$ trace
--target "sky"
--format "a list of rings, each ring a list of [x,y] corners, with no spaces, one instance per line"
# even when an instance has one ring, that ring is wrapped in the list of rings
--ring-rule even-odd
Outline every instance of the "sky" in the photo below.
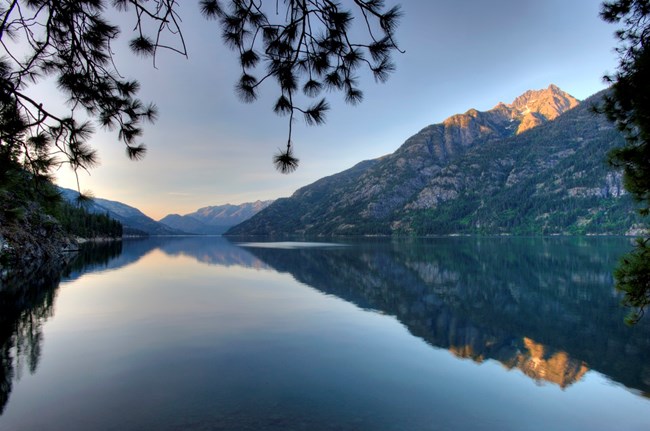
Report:
[[[362,77],[363,103],[350,107],[337,92],[326,95],[331,106],[324,126],[305,126],[301,120],[294,123],[293,145],[301,166],[289,176],[277,172],[271,158],[286,143],[288,120],[273,113],[272,109],[278,88],[268,86],[254,104],[241,103],[233,89],[239,75],[238,57],[221,44],[217,24],[199,16],[197,2],[181,1],[182,30],[189,52],[188,58],[169,52],[159,52],[154,69],[151,60],[135,57],[125,47],[134,20],[130,14],[116,14],[112,22],[124,26],[123,37],[114,47],[116,64],[121,75],[141,81],[140,99],[157,104],[160,118],[152,125],[145,125],[143,139],[149,150],[143,161],[129,161],[115,132],[98,131],[90,143],[99,151],[100,166],[80,175],[81,191],[90,190],[97,197],[119,201],[135,207],[157,220],[168,214],[186,214],[205,206],[241,203],[289,196],[297,189],[363,161],[394,152],[406,139],[426,126],[470,109],[488,110],[500,102],[509,103],[526,90],[546,88],[552,83],[581,100],[605,88],[602,76],[616,70],[614,26],[599,19],[600,0],[472,0],[386,1],[389,6],[400,3],[404,14],[397,32],[397,42],[404,53],[395,55],[396,70],[385,84],[376,84],[370,75]],[[55,173],[58,185],[77,189],[75,177],[65,166]]]

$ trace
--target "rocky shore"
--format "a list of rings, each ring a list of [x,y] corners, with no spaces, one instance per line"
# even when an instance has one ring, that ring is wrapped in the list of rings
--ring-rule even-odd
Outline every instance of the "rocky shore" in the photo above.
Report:
[[[20,214],[15,214],[5,211],[0,211],[0,289],[11,279],[20,274],[24,274],[34,270],[46,263],[58,262],[65,263],[71,256],[71,252],[77,250],[78,246],[77,241],[63,231],[57,220],[53,217],[43,213],[36,203],[20,209]]]

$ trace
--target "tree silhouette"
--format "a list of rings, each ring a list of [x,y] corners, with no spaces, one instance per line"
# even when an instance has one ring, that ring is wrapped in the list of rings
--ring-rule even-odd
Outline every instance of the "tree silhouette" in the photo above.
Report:
[[[35,178],[47,178],[54,167],[69,163],[75,173],[92,168],[97,162],[97,154],[88,142],[97,126],[117,132],[118,138],[125,146],[128,157],[137,160],[144,156],[146,148],[142,142],[143,123],[155,121],[157,116],[156,106],[138,99],[139,83],[120,76],[115,66],[111,44],[119,35],[120,27],[109,22],[107,10],[112,9],[135,16],[136,22],[129,45],[135,54],[153,58],[154,67],[158,50],[169,50],[187,56],[177,0],[4,0],[0,6],[0,167],[19,166],[30,171]],[[260,86],[266,81],[275,81],[280,93],[274,107],[276,113],[289,116],[289,129],[286,147],[273,158],[277,168],[284,173],[293,171],[299,165],[292,148],[292,124],[295,116],[302,116],[307,124],[323,124],[329,105],[324,97],[311,104],[305,103],[301,95],[314,99],[324,90],[342,91],[348,103],[355,104],[361,101],[362,93],[358,85],[359,69],[368,68],[377,81],[384,82],[394,67],[390,55],[397,49],[394,34],[400,14],[400,7],[387,8],[383,0],[352,0],[346,9],[338,1],[322,0],[228,0],[201,0],[197,3],[204,17],[216,21],[225,44],[237,53],[241,67],[241,75],[236,85],[236,92],[245,103],[255,100]],[[57,115],[46,100],[36,99],[29,89],[47,79],[53,79],[70,107],[65,116]],[[355,19],[361,23],[351,30]]]
[[[610,93],[599,110],[607,115],[625,135],[627,144],[610,152],[610,162],[623,170],[625,187],[641,205],[640,213],[645,216],[650,215],[650,2],[646,0],[620,0],[603,3],[601,17],[608,22],[622,24],[622,28],[616,32],[619,42],[619,65],[616,73],[605,78],[612,84]],[[636,249],[623,258],[615,274],[618,288],[625,292],[625,304],[634,308],[628,319],[628,322],[635,322],[642,317],[645,309],[650,303],[650,238],[638,240]]]

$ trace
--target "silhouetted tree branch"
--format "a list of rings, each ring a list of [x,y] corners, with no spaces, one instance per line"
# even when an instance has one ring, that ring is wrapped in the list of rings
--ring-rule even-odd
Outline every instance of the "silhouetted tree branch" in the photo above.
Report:
[[[106,20],[106,10],[110,7],[133,15],[136,19],[129,45],[134,54],[151,57],[156,68],[156,54],[162,49],[188,56],[178,12],[179,2],[174,0],[5,0],[0,3],[0,117],[2,154],[6,160],[26,168],[36,177],[47,178],[52,169],[67,163],[75,171],[92,168],[97,162],[97,153],[88,143],[96,127],[117,131],[118,138],[125,146],[128,157],[137,160],[144,156],[146,148],[141,141],[144,123],[157,120],[156,105],[143,103],[137,96],[140,87],[137,81],[124,79],[116,69],[111,44],[119,36],[120,28]],[[275,113],[289,116],[289,131],[286,147],[273,160],[281,172],[292,172],[299,164],[292,151],[292,122],[298,112],[308,124],[323,124],[329,106],[324,97],[309,105],[299,95],[318,97],[323,90],[341,91],[349,104],[361,102],[362,93],[358,85],[358,73],[363,68],[369,69],[377,81],[383,82],[394,69],[390,54],[397,49],[394,33],[401,13],[398,7],[387,9],[382,0],[351,0],[350,9],[333,0],[228,0],[199,0],[199,6],[205,18],[217,20],[224,43],[237,53],[242,71],[235,90],[244,102],[257,99],[259,87],[267,80],[275,81],[280,93],[274,108]],[[55,115],[44,100],[38,100],[27,90],[46,79],[54,79],[69,108],[67,115]],[[351,32],[353,19],[362,19],[364,32]],[[365,40],[356,40],[358,33],[367,35]]]

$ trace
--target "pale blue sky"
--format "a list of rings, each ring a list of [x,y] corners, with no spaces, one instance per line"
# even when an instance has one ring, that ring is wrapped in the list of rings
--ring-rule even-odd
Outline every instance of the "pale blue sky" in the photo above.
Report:
[[[544,88],[553,83],[581,100],[604,88],[602,76],[616,68],[614,27],[601,21],[598,15],[601,0],[436,0],[426,1],[402,0],[404,16],[397,33],[399,45],[407,52],[394,58],[398,68],[386,84],[376,84],[370,76],[363,79],[364,103],[354,107],[346,105],[338,94],[329,94],[331,109],[325,126],[307,127],[300,121],[295,124],[293,142],[301,167],[291,175],[278,174],[271,162],[272,155],[286,142],[288,120],[271,112],[277,88],[267,88],[255,104],[242,104],[232,90],[239,73],[236,56],[221,45],[215,23],[200,18],[195,1],[182,1],[183,28],[189,51],[189,59],[169,53],[160,54],[155,70],[150,61],[137,58],[117,47],[117,65],[123,75],[141,80],[143,101],[154,101],[160,109],[159,121],[145,127],[144,141],[150,150],[142,162],[130,162],[124,154],[124,148],[111,133],[98,133],[93,140],[101,159],[101,166],[81,176],[82,189],[91,189],[96,196],[128,203],[156,219],[170,213],[186,214],[204,206],[277,198],[291,195],[297,188],[345,169],[361,161],[393,152],[410,136],[426,126],[472,108],[487,110],[501,101],[508,103],[526,90]],[[57,173],[59,185],[76,188],[73,176],[65,168]],[[132,24],[128,15],[118,15],[116,23]]]

